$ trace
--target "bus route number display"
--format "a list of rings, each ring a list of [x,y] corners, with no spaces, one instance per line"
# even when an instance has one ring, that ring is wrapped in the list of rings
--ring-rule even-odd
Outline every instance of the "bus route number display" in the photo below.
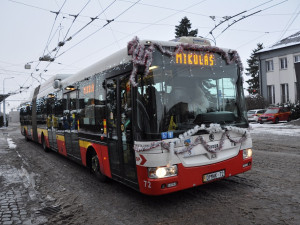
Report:
[[[214,66],[215,64],[215,58],[213,54],[211,53],[197,53],[193,52],[195,53],[177,53],[176,56],[176,64],[191,65],[210,66]]]
[[[83,93],[86,94],[93,93],[94,91],[94,84],[93,83],[84,87],[83,88]]]

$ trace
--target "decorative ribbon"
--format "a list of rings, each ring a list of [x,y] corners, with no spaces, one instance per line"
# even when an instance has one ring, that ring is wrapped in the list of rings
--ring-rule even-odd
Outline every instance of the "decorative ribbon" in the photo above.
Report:
[[[235,144],[242,143],[248,138],[249,134],[249,133],[246,129],[235,127],[230,126],[226,126],[224,131],[219,124],[211,124],[207,129],[203,123],[200,127],[198,125],[182,134],[178,138],[174,140],[174,144],[177,143],[182,143],[189,137],[201,130],[205,130],[209,132],[210,134],[213,133],[223,133],[218,145],[218,147],[214,149],[211,149],[210,147],[204,139],[203,136],[198,136],[194,141],[194,142],[185,147],[178,150],[174,150],[174,154],[179,154],[190,151],[196,146],[200,144],[202,144],[205,149],[209,152],[211,153],[215,153],[221,151],[223,147],[225,140],[226,136],[228,138],[230,142],[235,143]],[[157,147],[160,146],[165,149],[170,150],[170,144],[165,141],[158,141],[150,143],[150,145],[141,145],[135,144],[134,146],[134,150],[138,152],[147,151]],[[229,132],[230,131],[237,133],[242,134],[242,136],[239,140],[235,140],[230,137]]]

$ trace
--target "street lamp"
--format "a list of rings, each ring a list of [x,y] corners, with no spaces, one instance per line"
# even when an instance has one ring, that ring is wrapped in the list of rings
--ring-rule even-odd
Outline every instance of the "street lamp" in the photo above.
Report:
[[[4,97],[3,104],[3,126],[5,126],[6,128],[7,122],[6,124],[6,119],[5,104],[5,99]],[[3,95],[5,95],[5,80],[7,79],[11,79],[15,77],[7,77],[9,78],[4,78],[3,81]]]

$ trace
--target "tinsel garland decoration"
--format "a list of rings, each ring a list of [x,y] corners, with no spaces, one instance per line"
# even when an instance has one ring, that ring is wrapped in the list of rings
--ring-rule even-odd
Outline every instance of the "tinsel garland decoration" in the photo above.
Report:
[[[136,152],[147,151],[145,150],[150,150],[159,146],[162,144],[162,141],[158,141],[150,143],[150,145],[139,145],[135,144],[134,147],[133,147]]]
[[[193,143],[186,147],[179,150],[174,150],[175,154],[179,154],[191,151],[193,148],[199,144],[202,144],[205,149],[209,152],[211,153],[215,153],[222,150],[225,140],[225,138],[226,132],[224,132],[219,142],[218,147],[214,149],[210,149],[209,146],[202,136],[198,136]]]
[[[184,50],[203,51],[217,53],[221,55],[223,59],[225,59],[227,64],[237,63],[242,73],[243,67],[239,54],[234,50],[230,50],[227,52],[220,48],[213,46],[201,46],[193,44],[179,43],[175,48],[175,52],[172,52],[163,48],[159,43],[151,42],[150,46],[146,48],[145,45],[141,44],[137,36],[133,40],[128,43],[127,47],[128,51],[128,55],[132,55],[133,69],[131,74],[130,79],[131,84],[135,87],[138,85],[135,80],[136,74],[137,76],[138,66],[145,66],[145,70],[144,75],[148,75],[150,67],[152,63],[152,56],[154,48],[158,49],[161,53],[170,57],[174,57],[177,54],[183,52]],[[230,58],[230,53],[234,57]]]
[[[207,143],[204,139],[203,136],[199,136],[195,139],[193,143],[191,143],[187,146],[178,150],[174,150],[174,154],[179,154],[190,151],[196,146],[200,144],[202,144],[205,149],[209,152],[211,153],[215,153],[222,150],[225,140],[226,136],[228,138],[230,142],[235,143],[235,144],[242,143],[248,138],[249,132],[245,129],[236,127],[228,126],[225,127],[225,131],[221,128],[220,124],[211,124],[207,129],[203,123],[201,126],[196,125],[193,129],[191,129],[180,135],[179,134],[179,138],[175,139],[174,143],[182,143],[189,137],[195,134],[199,131],[201,130],[205,130],[209,132],[210,134],[213,133],[223,133],[219,142],[218,147],[214,149],[210,149],[209,145]],[[164,141],[158,141],[150,143],[150,145],[141,145],[135,144],[134,146],[134,150],[138,152],[140,152],[150,150],[159,146],[160,146],[165,149],[170,150],[170,143],[168,143]],[[231,138],[229,134],[228,135],[229,131],[236,133],[242,134],[242,137],[238,140],[237,141]]]

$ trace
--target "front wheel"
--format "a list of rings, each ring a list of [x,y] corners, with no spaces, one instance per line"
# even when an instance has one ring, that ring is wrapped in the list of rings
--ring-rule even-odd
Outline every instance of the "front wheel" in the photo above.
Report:
[[[274,123],[276,124],[279,123],[279,118],[277,116]]]
[[[49,148],[47,147],[46,142],[44,136],[42,136],[42,147],[45,152],[49,152]]]
[[[24,136],[26,141],[28,142],[29,140],[29,138],[28,138],[26,129],[24,129]]]
[[[105,182],[107,179],[107,177],[101,173],[100,169],[100,165],[99,160],[97,154],[96,154],[92,157],[91,162],[91,169],[92,173],[96,175],[96,176],[101,182]]]

